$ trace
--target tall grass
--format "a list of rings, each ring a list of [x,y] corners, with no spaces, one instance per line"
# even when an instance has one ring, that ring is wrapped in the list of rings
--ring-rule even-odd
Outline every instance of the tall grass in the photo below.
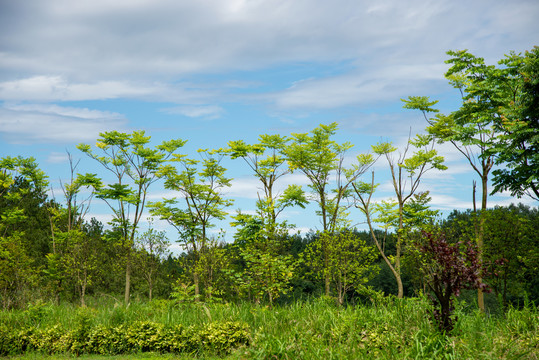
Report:
[[[149,303],[132,303],[127,307],[110,299],[98,298],[88,301],[88,307],[83,309],[69,304],[58,306],[47,304],[37,304],[24,311],[0,312],[0,324],[15,328],[29,325],[44,328],[58,324],[66,328],[74,328],[81,317],[86,317],[95,325],[116,326],[141,320],[157,322],[170,326],[181,324],[185,326],[193,325],[197,326],[216,321],[240,321],[247,324],[251,332],[251,344],[230,355],[230,359],[464,359],[539,359],[539,313],[532,304],[520,310],[510,309],[504,314],[489,316],[463,306],[457,308],[458,319],[454,332],[450,335],[440,334],[431,322],[428,311],[429,305],[425,299],[391,299],[375,305],[338,307],[332,300],[322,298],[299,301],[286,306],[270,308],[246,303],[232,304],[179,304],[160,300]]]

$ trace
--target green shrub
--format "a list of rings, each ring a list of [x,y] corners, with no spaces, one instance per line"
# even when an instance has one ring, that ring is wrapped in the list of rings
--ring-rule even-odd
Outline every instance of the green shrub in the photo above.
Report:
[[[224,323],[211,323],[207,326],[196,333],[193,339],[205,349],[209,349],[219,354],[227,353],[233,348],[243,345],[248,345],[249,341],[249,333],[246,325],[239,322],[228,322]]]
[[[140,352],[144,352],[151,351],[155,350],[159,342],[159,338],[162,333],[163,325],[150,322],[146,321],[147,322],[138,322],[134,323],[127,328],[125,335],[129,344],[134,351]]]
[[[20,350],[15,346],[14,335],[12,331],[6,326],[2,324],[0,327],[0,356],[13,355],[20,353]]]
[[[201,328],[177,326],[167,328],[162,324],[146,321],[112,327],[100,325],[93,327],[92,322],[93,316],[91,311],[81,310],[74,330],[67,331],[58,325],[42,330],[37,330],[33,327],[22,328],[16,331],[11,331],[5,326],[0,326],[0,356],[21,354],[28,351],[36,351],[42,353],[52,354],[70,352],[76,355],[85,354],[113,355],[140,352],[151,352],[198,353],[202,350],[226,355],[232,348],[249,343],[249,333],[246,325],[238,322],[211,323]]]

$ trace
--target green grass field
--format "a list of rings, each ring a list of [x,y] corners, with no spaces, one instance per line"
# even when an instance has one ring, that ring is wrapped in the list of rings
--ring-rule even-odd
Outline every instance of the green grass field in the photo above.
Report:
[[[151,303],[132,303],[127,307],[110,303],[94,303],[82,310],[72,305],[39,305],[24,311],[0,312],[0,324],[12,329],[28,326],[45,329],[57,325],[67,329],[75,327],[82,313],[91,322],[91,326],[117,326],[138,321],[150,321],[168,326],[201,326],[214,322],[238,321],[246,324],[249,330],[250,343],[221,356],[204,351],[188,354],[141,353],[112,356],[82,355],[80,359],[318,359],[328,360],[333,359],[539,359],[539,311],[532,305],[520,310],[510,309],[503,315],[490,316],[482,314],[463,303],[459,303],[457,310],[458,320],[453,335],[441,335],[431,323],[427,310],[429,305],[424,299],[387,300],[384,304],[338,307],[328,300],[314,299],[271,309],[266,307],[249,304],[197,304],[179,305],[164,301],[155,301]],[[19,359],[63,359],[74,358],[73,354],[59,355],[46,355],[39,353],[28,353],[10,358]]]

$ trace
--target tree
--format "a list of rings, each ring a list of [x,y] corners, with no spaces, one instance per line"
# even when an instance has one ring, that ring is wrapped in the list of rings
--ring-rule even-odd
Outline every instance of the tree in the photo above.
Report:
[[[483,256],[484,266],[488,270],[486,280],[504,307],[522,301],[526,296],[535,302],[538,298],[536,274],[538,269],[539,259],[539,236],[534,230],[539,224],[539,212],[537,208],[531,208],[522,204],[515,206],[501,207],[497,206],[485,212],[485,239],[486,239]],[[475,214],[469,210],[461,212],[454,210],[442,224],[442,229],[446,235],[447,241],[456,242],[460,240],[473,241],[475,237]]]
[[[279,135],[263,135],[259,136],[259,143],[250,146],[241,140],[228,142],[229,149],[223,150],[233,159],[242,158],[246,162],[262,185],[263,192],[258,194],[258,200],[256,206],[257,212],[255,216],[241,214],[235,215],[232,225],[238,228],[235,238],[238,255],[245,264],[245,268],[234,273],[234,278],[241,288],[245,289],[254,296],[256,302],[260,302],[263,296],[267,295],[270,304],[283,293],[287,292],[295,264],[291,256],[282,254],[281,250],[284,241],[288,239],[287,232],[295,225],[277,221],[278,216],[287,208],[296,205],[304,208],[307,201],[300,186],[291,184],[282,193],[278,193],[275,188],[278,180],[291,172],[286,165],[286,159],[282,154],[290,140]]]
[[[346,294],[352,289],[361,290],[368,281],[376,275],[378,267],[373,264],[377,257],[375,249],[371,246],[368,246],[364,240],[355,233],[349,230],[344,230],[332,234],[325,232],[320,233],[317,239],[309,244],[303,255],[305,260],[316,273],[315,275],[324,279],[329,276],[337,294],[337,300],[340,305],[344,304]],[[322,250],[323,248],[328,254],[329,260],[326,267],[325,261],[326,257]]]
[[[35,263],[29,253],[24,239],[25,235],[24,223],[29,215],[23,204],[26,199],[36,197],[42,198],[48,184],[46,175],[41,171],[33,158],[13,157],[8,156],[0,159],[0,208],[0,300],[4,308],[10,308],[17,305],[22,306],[26,301],[26,291],[34,282],[36,275]]]
[[[202,160],[190,159],[182,155],[176,155],[172,161],[182,167],[181,173],[172,165],[165,166],[160,170],[159,175],[165,177],[165,188],[181,193],[184,203],[184,208],[177,207],[180,201],[175,198],[171,199],[165,199],[161,202],[151,203],[151,213],[175,227],[186,250],[191,251],[194,257],[193,274],[193,280],[195,287],[195,296],[199,297],[200,271],[199,264],[204,254],[208,249],[208,229],[216,225],[212,221],[225,219],[226,213],[225,208],[232,205],[232,201],[224,198],[222,192],[226,188],[230,186],[230,179],[225,176],[226,169],[220,165],[222,155],[217,156],[212,152],[205,150],[199,150]]]
[[[523,216],[513,209],[509,208],[495,207],[494,209],[489,209],[486,214],[485,229],[485,237],[489,241],[485,243],[484,256],[485,264],[490,271],[487,278],[489,283],[494,291],[501,299],[503,307],[507,309],[508,303],[508,294],[519,296],[526,290],[524,284],[524,277],[528,271],[525,261],[530,250],[535,248],[538,245],[533,243],[535,233],[529,221]]]
[[[489,175],[495,163],[501,164],[505,163],[515,170],[501,169],[494,170],[494,192],[506,189],[519,196],[532,189],[537,183],[537,119],[537,100],[532,100],[537,93],[537,52],[528,53],[528,66],[524,68],[522,56],[511,53],[497,63],[500,67],[485,64],[484,59],[473,55],[466,50],[446,52],[453,57],[445,62],[453,65],[445,75],[451,84],[460,91],[462,102],[460,108],[447,115],[437,115],[433,118],[428,118],[427,113],[439,111],[431,107],[438,101],[431,101],[426,97],[410,97],[405,101],[407,108],[421,110],[429,125],[426,130],[442,142],[450,142],[466,159],[481,181],[481,209],[476,236],[480,257],[484,246],[484,228],[485,218],[483,214],[487,208],[488,188]],[[484,312],[484,301],[481,289],[478,289],[478,305]],[[475,181],[472,195],[474,195],[473,206],[475,212]],[[523,95],[522,89],[526,89],[527,95]]]
[[[308,133],[293,134],[293,142],[283,150],[292,171],[299,171],[309,179],[312,192],[312,198],[318,205],[318,213],[321,218],[323,231],[333,233],[341,227],[346,227],[346,210],[352,205],[343,203],[349,198],[351,184],[359,178],[375,161],[374,157],[370,154],[361,154],[356,157],[355,161],[348,169],[344,165],[346,152],[354,146],[348,142],[340,144],[331,139],[337,129],[337,122],[329,125],[321,125]],[[328,297],[331,290],[329,272],[325,279],[325,292]],[[329,267],[329,249],[323,249],[325,268]],[[331,175],[335,176],[334,187],[330,179]]]
[[[283,294],[287,293],[291,288],[290,283],[297,264],[294,258],[289,254],[283,253],[283,243],[288,241],[288,227],[286,223],[277,223],[275,227],[271,228],[272,233],[268,233],[269,229],[265,224],[264,219],[257,215],[244,214],[240,213],[233,217],[234,221],[230,224],[237,228],[235,239],[232,249],[232,257],[235,262],[241,264],[238,268],[228,270],[229,274],[241,294],[246,294],[255,301],[258,305],[266,295],[270,306],[273,306],[273,302]]]
[[[448,243],[443,234],[423,232],[423,241],[416,245],[419,250],[419,269],[425,277],[428,288],[435,295],[432,299],[434,306],[433,317],[441,331],[449,332],[454,328],[453,310],[453,298],[459,296],[461,289],[474,289],[481,288],[486,291],[487,287],[481,280],[482,264],[479,258],[476,247],[470,242],[459,242],[452,244]]]
[[[148,286],[148,299],[151,301],[156,276],[161,260],[167,256],[169,245],[164,231],[158,231],[151,227],[151,222],[148,230],[141,234],[136,239],[136,246],[139,251],[137,255],[137,263]]]
[[[495,146],[492,150],[496,164],[505,166],[493,170],[493,193],[507,190],[514,196],[520,197],[527,195],[539,201],[539,51],[539,47],[535,46],[531,51],[527,51],[524,56],[512,54],[500,62],[504,67],[505,78],[510,78],[518,83],[517,91],[513,92],[513,97],[503,104],[501,120],[496,126],[501,133],[497,138]]]
[[[431,169],[443,170],[447,168],[443,163],[443,157],[439,156],[434,148],[434,142],[431,137],[423,135],[417,135],[415,139],[409,139],[402,152],[395,158],[396,148],[389,143],[380,143],[373,146],[373,152],[386,158],[390,170],[392,183],[396,198],[396,204],[390,202],[383,204],[375,209],[371,208],[371,199],[376,187],[374,181],[374,174],[373,172],[371,184],[360,181],[353,183],[353,188],[358,201],[356,206],[364,213],[373,239],[381,255],[393,274],[397,283],[399,299],[405,295],[401,275],[401,259],[407,228],[419,219],[424,220],[425,213],[417,212],[417,210],[426,211],[419,209],[414,210],[413,206],[408,206],[408,203],[413,201],[420,184],[422,176]],[[375,219],[372,218],[373,210],[379,211],[380,215],[379,221],[383,223],[386,229],[391,226],[395,226],[397,235],[396,252],[393,265],[391,260],[385,253],[384,249],[373,228],[372,223]],[[415,205],[424,205],[421,200],[415,197]],[[409,156],[412,146],[416,150]],[[395,205],[397,206],[397,210],[393,211]]]
[[[91,200],[94,195],[93,191],[85,198],[79,201],[79,195],[82,188],[91,186],[86,177],[81,175],[74,177],[79,162],[74,163],[71,154],[67,152],[70,168],[70,178],[68,183],[60,181],[60,185],[65,199],[66,209],[54,204],[48,208],[52,243],[52,252],[47,255],[47,267],[46,271],[53,285],[56,301],[58,301],[62,283],[66,275],[74,277],[76,286],[79,290],[81,305],[85,307],[85,297],[87,286],[91,284],[97,271],[97,258],[94,239],[89,237],[85,229],[84,218],[88,211]]]
[[[275,237],[275,233],[277,226],[277,217],[285,208],[296,205],[304,208],[307,201],[300,186],[292,184],[281,194],[276,192],[275,186],[277,181],[284,176],[291,172],[286,166],[286,159],[282,154],[285,150],[289,139],[278,135],[270,135],[264,134],[259,137],[259,143],[252,145],[247,144],[242,140],[228,142],[229,149],[220,150],[227,154],[233,159],[242,158],[251,169],[256,177],[262,185],[263,193],[258,195],[258,199],[257,206],[258,214],[267,228],[267,232],[270,237]]]
[[[154,149],[148,147],[151,137],[145,135],[145,131],[135,131],[131,134],[122,133],[115,131],[100,133],[101,137],[97,140],[96,147],[105,155],[101,156],[92,151],[90,145],[80,144],[77,148],[99,163],[114,176],[115,182],[105,187],[100,179],[94,174],[86,174],[85,179],[85,184],[90,185],[95,189],[96,197],[104,200],[113,212],[113,218],[112,225],[120,231],[121,246],[125,253],[125,286],[124,301],[128,304],[130,296],[131,274],[131,258],[136,232],[145,207],[149,187],[159,179],[159,170],[176,151],[184,145],[186,141],[178,139],[163,142]]]

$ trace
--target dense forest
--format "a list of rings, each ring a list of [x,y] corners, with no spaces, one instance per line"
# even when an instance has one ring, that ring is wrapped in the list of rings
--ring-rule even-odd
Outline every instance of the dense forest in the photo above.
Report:
[[[488,182],[494,183],[493,192],[508,191],[515,197],[528,196],[539,200],[539,47],[523,55],[510,54],[496,66],[486,66],[483,60],[464,51],[449,52],[451,67],[446,76],[462,95],[461,108],[442,116],[428,97],[408,97],[403,106],[425,115],[426,132],[411,139],[401,150],[390,143],[373,144],[371,153],[357,155],[351,163],[347,157],[353,144],[334,141],[338,124],[321,125],[308,132],[286,136],[262,134],[255,145],[232,139],[226,148],[201,150],[193,157],[180,152],[186,140],[173,139],[154,146],[143,130],[128,134],[114,131],[102,133],[94,146],[79,144],[80,155],[93,159],[103,172],[99,174],[86,173],[70,155],[71,178],[62,182],[63,199],[48,197],[48,177],[31,158],[5,156],[0,161],[0,303],[4,310],[25,308],[39,301],[57,304],[69,302],[85,306],[89,298],[106,297],[123,302],[169,299],[182,303],[249,303],[273,306],[321,296],[340,306],[375,302],[392,294],[397,298],[429,295],[435,307],[434,316],[441,330],[453,330],[452,303],[461,292],[484,311],[501,311],[539,300],[539,208],[520,205],[488,207]],[[429,193],[418,191],[424,173],[447,169],[435,146],[445,142],[455,146],[478,176],[479,207],[474,202],[467,211],[454,211],[444,218],[429,206]],[[244,162],[260,185],[255,214],[238,212],[229,219],[236,230],[233,242],[226,242],[209,231],[216,221],[225,219],[233,204],[224,194],[231,181],[221,161],[226,157]],[[315,203],[322,230],[301,235],[291,233],[294,225],[280,218],[284,209]],[[155,218],[167,221],[176,231],[184,252],[172,255],[164,232],[139,226],[146,210]],[[394,190],[394,200],[373,202],[377,185],[371,169],[376,161],[386,164]],[[114,219],[106,225],[87,216],[91,198],[105,201]],[[299,172],[309,180],[308,188],[290,184],[282,193],[275,189],[284,175]],[[157,181],[178,196],[155,202],[147,200]],[[360,209],[370,230],[356,231],[349,216],[351,208]]]

